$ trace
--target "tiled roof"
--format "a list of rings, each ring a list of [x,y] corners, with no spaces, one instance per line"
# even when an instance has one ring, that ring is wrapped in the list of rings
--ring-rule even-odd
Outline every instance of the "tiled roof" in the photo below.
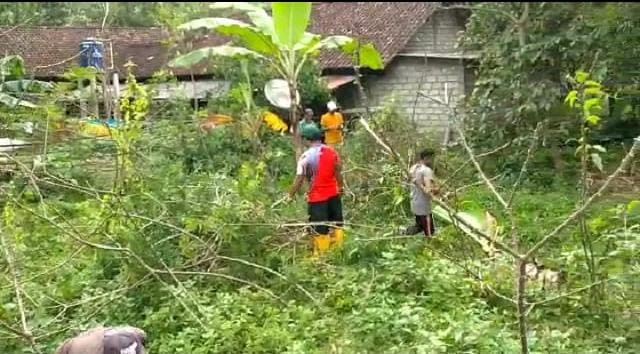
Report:
[[[30,72],[35,71],[37,77],[52,77],[61,75],[65,70],[78,64],[78,58],[80,51],[80,43],[87,38],[92,37],[109,40],[113,43],[114,63],[116,67],[121,68],[130,58],[139,65],[140,75],[144,76],[161,67],[167,56],[167,52],[161,43],[165,35],[161,29],[155,28],[110,28],[101,33],[100,28],[76,27],[21,27],[11,31],[0,39],[0,55],[17,54],[22,56]],[[111,61],[109,41],[105,41],[105,65],[110,65]]]
[[[372,43],[381,53],[385,65],[391,61],[406,45],[413,35],[431,16],[439,3],[433,2],[323,2],[313,4],[313,16],[311,21],[310,32],[326,35],[345,35],[357,38],[363,43]],[[323,68],[337,68],[350,66],[351,62],[349,58],[337,52],[328,52],[321,55],[320,62]]]
[[[111,65],[110,44],[112,42],[115,67],[122,72],[124,64],[130,59],[137,64],[136,75],[143,77],[149,77],[155,72],[165,67],[171,52],[164,42],[168,34],[160,28],[106,28],[103,33],[98,27],[22,27],[14,29],[0,29],[0,55],[17,54],[23,56],[30,72],[35,71],[37,77],[53,77],[61,75],[64,71],[78,63],[79,45],[86,38],[92,37],[111,41],[105,41],[105,66]],[[345,35],[355,37],[364,43],[372,42],[381,53],[385,64],[391,61],[404,47],[412,36],[428,19],[434,11],[438,3],[398,2],[326,2],[313,4],[313,13],[309,32],[325,35]],[[350,63],[349,59],[337,52],[326,52],[321,55],[320,64],[322,68],[333,68],[348,67]],[[197,47],[222,44],[228,41],[228,38],[210,36],[193,45]],[[202,73],[203,68],[199,68],[195,74]],[[175,74],[186,74],[186,72],[178,72]]]

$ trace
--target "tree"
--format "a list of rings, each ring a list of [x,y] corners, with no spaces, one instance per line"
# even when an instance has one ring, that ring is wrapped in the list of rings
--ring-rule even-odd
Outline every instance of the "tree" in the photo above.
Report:
[[[181,26],[184,31],[191,31],[202,29],[209,29],[234,39],[238,45],[225,45],[201,48],[175,58],[169,65],[176,67],[190,67],[212,56],[231,57],[251,57],[256,58],[269,65],[288,83],[291,97],[297,92],[298,80],[300,73],[308,59],[323,49],[336,49],[350,55],[357,56],[359,65],[373,69],[382,69],[382,57],[371,44],[360,45],[357,40],[344,36],[331,36],[323,38],[322,36],[305,32],[309,22],[311,11],[311,2],[294,3],[272,2],[272,18],[262,7],[249,3],[217,3],[212,5],[212,9],[237,10],[247,16],[252,24],[229,18],[205,18],[189,22]],[[297,109],[294,105],[290,110],[290,120],[295,138],[297,135]],[[296,139],[297,151],[300,152],[300,141]]]
[[[471,7],[472,13],[462,42],[466,49],[479,51],[480,56],[477,62],[476,82],[469,109],[473,117],[469,122],[476,134],[471,135],[477,142],[490,141],[502,144],[532,130],[540,122],[545,120],[544,145],[551,148],[557,167],[562,166],[558,150],[567,138],[578,133],[578,128],[570,118],[571,114],[562,101],[569,84],[565,75],[580,70],[590,73],[595,80],[601,80],[611,91],[610,109],[607,115],[611,116],[601,128],[613,129],[626,114],[627,121],[638,117],[637,78],[640,67],[637,61],[638,25],[640,6],[632,3],[479,3]],[[634,137],[633,129],[625,128],[626,137]]]

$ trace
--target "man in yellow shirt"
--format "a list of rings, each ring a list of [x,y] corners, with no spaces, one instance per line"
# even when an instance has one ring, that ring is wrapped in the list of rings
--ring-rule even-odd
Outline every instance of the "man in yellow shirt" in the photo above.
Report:
[[[341,113],[337,111],[337,106],[335,102],[331,101],[326,105],[329,111],[321,117],[321,125],[322,129],[325,133],[325,143],[331,145],[338,145],[342,144],[343,140],[343,135],[342,131],[344,123],[343,117]]]

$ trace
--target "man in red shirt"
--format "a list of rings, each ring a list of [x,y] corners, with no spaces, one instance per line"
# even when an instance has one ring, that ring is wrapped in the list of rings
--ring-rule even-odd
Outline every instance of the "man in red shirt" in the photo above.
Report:
[[[312,126],[305,126],[300,133],[305,144],[308,148],[302,155],[297,164],[296,178],[289,194],[290,199],[294,197],[301,187],[306,177],[309,183],[309,188],[307,197],[308,205],[309,221],[314,224],[313,255],[318,256],[326,252],[330,247],[332,241],[339,247],[343,244],[344,234],[342,229],[343,223],[342,205],[340,196],[343,183],[342,179],[340,158],[334,149],[322,143],[323,135],[319,128]],[[333,231],[329,234],[330,227]]]

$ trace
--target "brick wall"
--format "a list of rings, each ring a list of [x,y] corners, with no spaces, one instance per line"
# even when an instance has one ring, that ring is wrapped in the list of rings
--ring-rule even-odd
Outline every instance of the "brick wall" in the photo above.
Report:
[[[378,107],[383,106],[388,100],[393,99],[397,108],[406,114],[409,120],[415,121],[418,127],[426,132],[441,135],[446,127],[448,116],[445,107],[423,97],[415,98],[419,89],[431,96],[443,100],[445,82],[450,92],[450,98],[452,102],[460,102],[464,94],[465,89],[464,80],[464,68],[462,62],[457,59],[440,59],[430,58],[425,62],[425,58],[397,56],[386,68],[383,75],[377,76],[368,76],[363,79],[363,85],[367,91],[371,106]]]
[[[456,51],[455,47],[458,39],[458,33],[465,29],[458,21],[455,16],[453,11],[449,10],[441,10],[432,15],[422,28],[418,30],[408,43],[402,53],[447,53]]]

